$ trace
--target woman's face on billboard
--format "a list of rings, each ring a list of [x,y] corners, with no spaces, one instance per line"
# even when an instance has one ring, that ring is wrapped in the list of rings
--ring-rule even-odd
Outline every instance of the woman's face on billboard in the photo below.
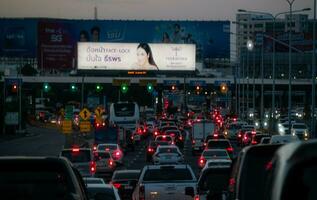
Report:
[[[137,61],[139,66],[145,66],[148,62],[148,56],[146,52],[143,48],[138,48],[137,51]]]

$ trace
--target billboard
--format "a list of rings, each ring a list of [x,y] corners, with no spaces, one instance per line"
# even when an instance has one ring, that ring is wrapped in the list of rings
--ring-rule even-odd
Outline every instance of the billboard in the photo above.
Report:
[[[81,70],[144,70],[157,71],[161,70],[164,71],[195,71],[195,44],[174,44],[132,43],[105,43],[83,42],[78,42],[78,69]]]

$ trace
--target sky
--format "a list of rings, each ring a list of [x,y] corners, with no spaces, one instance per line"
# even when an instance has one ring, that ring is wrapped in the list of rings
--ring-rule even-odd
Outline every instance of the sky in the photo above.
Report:
[[[96,5],[98,12],[98,19],[116,19],[159,20],[235,20],[235,16],[239,8],[243,9],[269,12],[273,14],[289,10],[289,5],[286,0],[22,0],[0,0],[0,17],[10,18],[17,17],[39,17],[56,18],[79,19],[94,19],[94,8]],[[313,0],[295,0],[293,4],[293,9],[313,8]],[[309,13],[312,18],[312,12],[311,10]]]

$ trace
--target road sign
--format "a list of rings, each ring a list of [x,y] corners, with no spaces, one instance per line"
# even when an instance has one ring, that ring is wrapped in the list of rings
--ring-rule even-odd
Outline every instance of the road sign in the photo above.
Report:
[[[91,115],[90,111],[87,109],[85,108],[81,110],[79,114],[81,118],[85,121],[89,119]]]
[[[17,112],[6,112],[5,119],[5,124],[8,125],[18,125],[19,123],[19,113]]]
[[[191,80],[190,82],[190,86],[206,86],[206,81],[202,80]]]
[[[142,86],[147,86],[150,82],[153,86],[157,86],[157,80],[155,79],[140,79],[139,81],[139,85]]]
[[[104,110],[99,106],[95,109],[95,111],[96,117],[100,117],[102,114]]]
[[[228,80],[216,80],[215,79],[214,86],[220,86],[225,83],[228,87],[230,86],[231,82]]]
[[[174,86],[172,85],[177,86],[181,83],[180,82],[179,80],[164,80],[163,85],[166,86]]]
[[[122,86],[120,85],[124,84],[130,85],[130,79],[113,79],[112,83],[114,87],[115,86]]]
[[[73,106],[66,106],[65,109],[65,119],[69,119],[68,120],[72,119],[73,115]]]
[[[89,121],[83,121],[81,122],[80,123],[80,132],[90,132],[91,128],[91,125]]]
[[[72,121],[70,120],[66,120],[62,121],[62,131],[65,135],[66,134],[72,133]]]

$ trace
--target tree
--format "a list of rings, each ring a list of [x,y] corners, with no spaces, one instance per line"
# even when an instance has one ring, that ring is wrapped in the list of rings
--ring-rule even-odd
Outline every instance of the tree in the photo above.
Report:
[[[38,73],[36,69],[31,66],[31,64],[26,64],[22,67],[21,72],[21,74],[24,76],[34,76]]]

